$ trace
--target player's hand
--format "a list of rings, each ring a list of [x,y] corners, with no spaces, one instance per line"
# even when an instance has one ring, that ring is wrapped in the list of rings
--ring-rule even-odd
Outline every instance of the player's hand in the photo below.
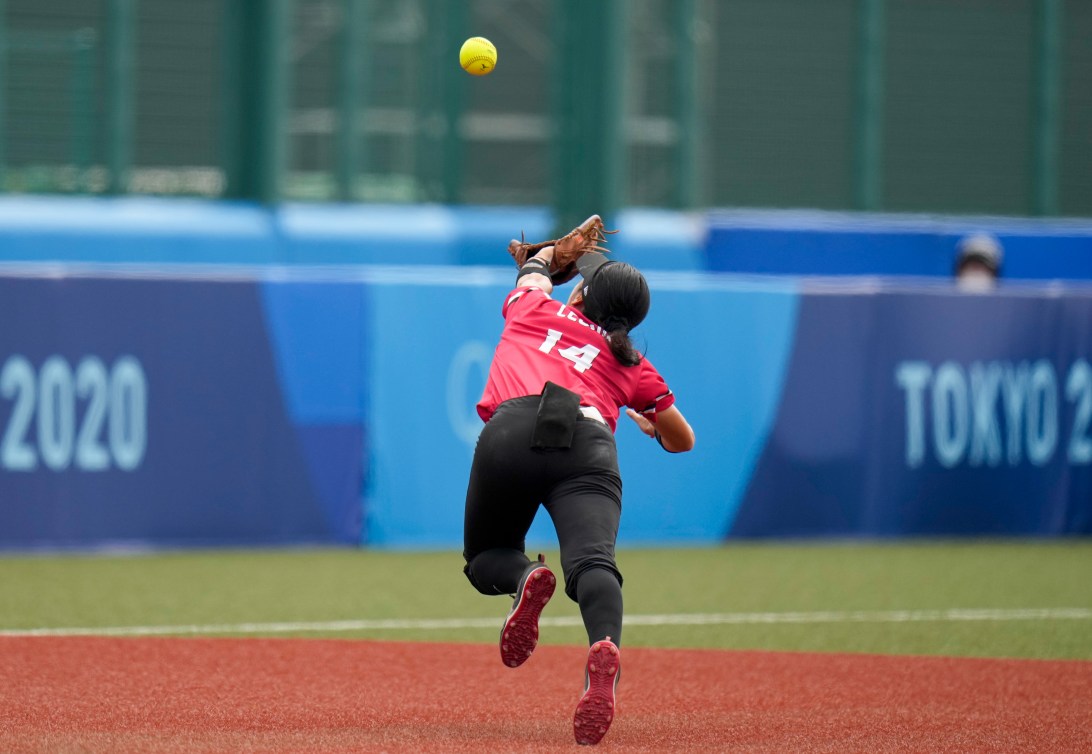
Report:
[[[626,408],[626,415],[635,422],[640,430],[649,437],[655,437],[656,429],[654,425],[647,419],[631,408]]]

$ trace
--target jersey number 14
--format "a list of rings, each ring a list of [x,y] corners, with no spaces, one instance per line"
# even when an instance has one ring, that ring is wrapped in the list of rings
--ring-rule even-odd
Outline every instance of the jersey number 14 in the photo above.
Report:
[[[577,371],[583,373],[591,367],[594,360],[600,353],[600,349],[589,344],[580,347],[572,346],[564,348],[558,351],[558,355],[572,362]],[[548,328],[546,340],[538,347],[540,351],[547,354],[551,352],[562,336],[562,332]]]

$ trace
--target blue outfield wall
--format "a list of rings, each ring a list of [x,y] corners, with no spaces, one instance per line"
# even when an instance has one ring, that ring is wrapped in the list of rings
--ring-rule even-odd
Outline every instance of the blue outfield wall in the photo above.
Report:
[[[1092,531],[1092,288],[1055,289],[1023,285],[984,295],[962,294],[945,285],[836,286],[813,283],[802,286],[795,340],[775,419],[736,514],[727,518],[729,536],[1052,535]]]
[[[0,281],[0,547],[12,549],[136,545],[165,546],[321,543],[410,548],[455,547],[461,544],[462,498],[479,422],[473,409],[502,323],[499,307],[514,278],[511,269],[403,267],[195,269],[182,273],[46,266],[3,270]],[[732,537],[1018,534],[1092,534],[1092,289],[1024,286],[989,295],[962,294],[945,285],[892,285],[873,280],[834,283],[651,272],[654,312],[635,334],[672,385],[699,438],[693,453],[669,456],[623,419],[618,436],[625,486],[622,543],[709,543]],[[540,517],[531,533],[533,543],[552,541],[549,523]]]
[[[54,271],[0,277],[0,505],[0,547],[151,546],[281,544],[312,541],[353,543],[359,540],[366,377],[362,369],[361,287],[334,284],[265,286],[250,279],[60,274]]]
[[[1033,219],[994,217],[953,217],[772,210],[720,210],[707,215],[707,234],[703,250],[703,269],[744,274],[913,276],[951,278],[958,240],[972,233],[991,233],[1000,241],[1004,253],[1003,276],[1008,279],[1047,280],[1092,280],[1092,219]]]
[[[272,208],[198,200],[123,198],[0,197],[0,261],[47,261],[129,263],[330,265],[336,264],[500,265],[508,239],[523,233],[532,240],[544,237],[553,224],[549,210],[533,207],[451,207],[436,205],[344,205],[288,204]],[[748,210],[689,213],[651,209],[621,211],[615,221],[620,232],[609,240],[614,255],[645,270],[704,271],[745,274],[950,277],[957,241],[975,231],[994,233],[1004,246],[1006,279],[1092,281],[1092,219],[1037,219],[860,214],[818,211]]]
[[[522,233],[534,240],[547,236],[553,223],[551,213],[540,208],[472,207],[455,208],[436,205],[342,205],[288,204],[269,209],[248,204],[179,199],[12,196],[0,197],[0,262],[34,262],[275,265],[297,266],[359,264],[434,265],[501,265],[507,260],[507,242]],[[618,219],[619,234],[611,237],[610,247],[617,257],[647,269],[698,270],[703,266],[704,219],[698,215],[652,210],[621,212]]]
[[[544,211],[493,208],[285,206],[274,210],[195,201],[2,198],[0,213],[0,548],[237,545],[319,543],[398,547],[459,547],[465,482],[480,423],[474,409],[501,325],[500,304],[514,278],[503,245],[521,230],[538,238],[550,224]],[[829,246],[831,260],[888,254],[899,277],[826,278],[717,274],[717,226],[732,213],[703,216],[633,210],[620,215],[614,253],[647,270],[654,295],[653,313],[636,334],[676,392],[699,437],[694,453],[669,456],[623,420],[617,434],[626,486],[621,540],[626,543],[715,542],[727,537],[1021,534],[1092,534],[1092,288],[1082,283],[1008,283],[992,295],[963,294],[930,275],[947,275],[939,243],[929,269],[907,266],[916,253],[881,234],[860,247],[791,225],[786,213],[748,213],[768,231],[739,247],[770,255],[798,253],[784,233]],[[1068,241],[1047,244],[1044,267],[1080,279],[1089,255],[1079,222],[1038,225],[1038,236],[1067,234]],[[552,541],[549,521],[539,519],[531,534],[535,543]],[[841,274],[865,268],[824,263],[824,270]]]

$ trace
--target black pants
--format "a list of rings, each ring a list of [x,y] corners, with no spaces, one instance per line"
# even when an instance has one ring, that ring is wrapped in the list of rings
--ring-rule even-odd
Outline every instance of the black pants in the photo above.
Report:
[[[523,568],[494,580],[506,583],[478,583],[474,576],[473,560],[483,553],[507,549],[524,553],[526,535],[540,504],[547,509],[557,534],[567,595],[576,602],[581,574],[594,568],[606,569],[622,582],[615,560],[615,546],[621,512],[622,483],[618,467],[615,439],[609,428],[598,420],[579,418],[570,449],[541,450],[531,448],[539,395],[505,401],[483,429],[476,446],[466,498],[464,533],[464,557],[468,564],[466,572],[473,585],[484,594],[513,593]]]

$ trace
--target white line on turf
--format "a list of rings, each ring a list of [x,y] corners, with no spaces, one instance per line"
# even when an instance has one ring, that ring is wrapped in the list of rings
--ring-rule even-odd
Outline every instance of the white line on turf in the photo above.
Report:
[[[937,610],[849,611],[626,615],[624,621],[626,626],[681,626],[733,624],[895,623],[920,622],[1092,620],[1092,608],[1032,608],[1027,609],[959,609]],[[135,636],[371,632],[395,630],[402,631],[427,631],[482,628],[496,629],[501,618],[468,618],[464,619],[418,619],[356,620],[152,626],[95,627],[64,627],[0,629],[0,636]],[[540,625],[546,627],[574,627],[583,625],[579,617],[541,618]]]

